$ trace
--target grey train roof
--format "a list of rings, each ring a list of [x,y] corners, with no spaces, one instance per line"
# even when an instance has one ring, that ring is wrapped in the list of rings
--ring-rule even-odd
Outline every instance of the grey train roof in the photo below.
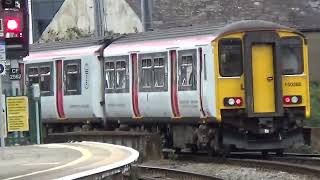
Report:
[[[280,29],[298,33],[301,34],[300,32],[294,29],[278,24],[266,21],[258,20],[244,20],[240,21],[224,26],[214,26],[210,25],[198,26],[193,26],[177,28],[172,28],[164,30],[144,32],[140,33],[130,34],[126,36],[113,43],[119,43],[139,41],[156,40],[161,39],[165,39],[181,37],[190,36],[205,35],[210,34],[219,36],[219,35],[242,31],[265,30],[275,30]]]
[[[285,26],[270,22],[258,20],[246,20],[233,23],[226,26],[215,26],[211,25],[195,26],[172,28],[164,30],[158,31],[151,31],[139,33],[135,33],[119,36],[111,40],[111,37],[96,37],[83,39],[79,39],[71,41],[66,41],[46,43],[35,44],[31,45],[30,50],[31,52],[38,51],[42,51],[58,49],[73,48],[89,46],[96,45],[101,45],[108,41],[113,41],[114,44],[120,43],[124,43],[140,41],[145,41],[165,39],[176,38],[190,36],[194,36],[207,35],[209,34],[218,36],[223,34],[227,34],[235,32],[245,31],[262,30],[274,30],[281,29],[299,33],[298,31]]]

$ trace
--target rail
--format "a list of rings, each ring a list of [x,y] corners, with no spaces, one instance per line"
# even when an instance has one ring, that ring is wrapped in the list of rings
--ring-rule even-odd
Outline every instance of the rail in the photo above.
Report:
[[[138,165],[133,165],[131,170],[134,171],[135,177],[133,177],[133,179],[146,180],[166,179],[179,179],[198,180],[221,180],[223,179],[217,177],[203,174],[196,173],[185,171],[174,169],[167,168],[154,166]]]

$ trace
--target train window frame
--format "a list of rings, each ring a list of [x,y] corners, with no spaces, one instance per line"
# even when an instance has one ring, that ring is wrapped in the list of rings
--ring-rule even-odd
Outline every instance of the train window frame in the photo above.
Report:
[[[81,59],[77,59],[73,60],[64,60],[63,66],[64,88],[64,95],[66,96],[77,95],[81,95],[82,89],[81,91],[82,84],[81,86],[82,80],[82,76],[81,78],[82,72],[81,74],[82,69],[81,64]],[[76,82],[76,89],[69,89],[69,87],[68,80],[69,76],[74,75],[75,73],[79,81]],[[75,66],[73,65],[77,66],[77,72],[68,72],[68,66]],[[74,82],[73,80],[72,82]]]
[[[139,92],[167,92],[168,90],[168,53],[167,51],[165,52],[147,53],[138,55],[138,59],[139,77]],[[145,86],[145,82],[144,73],[145,69],[151,71],[151,77],[149,77],[151,82],[150,81],[150,86]],[[144,67],[143,62],[143,60],[147,60],[145,59],[150,59],[151,61],[151,66],[148,66]],[[161,85],[157,85],[157,78],[158,80],[162,79],[163,84]],[[159,61],[158,65],[154,62],[158,60],[159,60]],[[162,60],[162,64],[160,64],[160,60],[161,58]]]
[[[280,50],[281,54],[280,56],[282,67],[282,75],[299,75],[304,73],[304,65],[303,48],[303,41],[301,37],[297,36],[288,36],[286,37],[282,37],[280,41]],[[284,63],[282,58],[282,54],[283,46],[285,46],[288,45],[291,47],[299,48],[299,50],[295,52],[298,52],[297,58],[298,62],[298,71],[289,73],[283,72],[285,71],[284,67]],[[299,42],[297,43],[293,42],[295,41]]]
[[[220,39],[218,43],[218,55],[219,69],[219,73],[221,77],[240,77],[243,73],[243,41],[239,38],[222,38],[224,39]],[[237,72],[235,69],[234,69],[227,72],[224,71],[223,68],[222,58],[223,44],[221,44],[227,41],[236,41],[240,42],[240,55],[241,59],[239,60],[240,62],[239,66],[232,66],[238,68],[239,68]],[[236,74],[229,74],[233,72],[236,72]]]
[[[197,53],[197,49],[192,49],[190,50],[182,50],[178,51],[178,66],[177,73],[178,79],[178,91],[193,91],[197,90],[197,81],[198,73],[197,69],[198,61]],[[183,67],[188,67],[191,66],[191,70],[192,70],[191,74],[193,74],[187,79],[189,79],[187,85],[183,84],[184,81],[181,76],[182,76],[182,71]],[[191,63],[184,63],[183,57],[192,57],[191,59]],[[189,83],[191,79],[189,78],[192,78],[192,83]]]
[[[153,60],[153,82],[154,80],[153,84],[155,88],[161,88],[165,86],[165,61],[164,57],[160,57],[161,56],[157,57],[154,57]],[[159,81],[158,84],[161,80],[163,81],[161,85],[157,85],[157,81]],[[160,75],[157,76],[156,73],[157,71]],[[158,62],[156,65],[155,61],[158,60]],[[162,64],[160,63],[162,60]],[[163,75],[163,76],[161,75],[162,73]],[[160,79],[157,79],[158,78]]]
[[[107,81],[105,83],[105,88],[109,93],[109,91],[113,91],[113,90],[115,87],[115,62],[113,61],[106,61],[105,63],[104,61],[104,65],[105,69],[104,67],[105,77],[104,75],[105,79],[103,80]]]
[[[47,77],[49,77],[50,81],[51,79],[51,70],[50,66],[46,65],[41,65],[40,67],[39,65],[38,74],[40,78],[40,83],[41,81],[40,85],[41,93],[44,94],[50,94],[52,84],[49,81],[49,88],[46,88],[46,90],[43,90],[42,85],[43,83],[41,82],[46,82],[48,81],[44,79]],[[49,71],[45,74],[41,72],[42,71],[40,70],[45,68],[49,68]]]
[[[126,55],[122,56],[111,56],[105,57],[104,66],[104,73],[105,89],[105,93],[128,93],[129,91],[129,55]],[[116,74],[120,72],[124,72],[124,87],[121,88],[117,87],[117,81],[118,79]],[[113,74],[113,87],[108,88],[107,84],[107,72]],[[112,63],[114,64],[114,68],[108,70],[106,66],[107,63]],[[117,62],[124,62],[124,68],[118,68],[117,70]]]
[[[152,88],[153,84],[153,59],[151,58],[145,58],[141,59],[141,80],[140,82],[142,83],[141,87],[145,89],[148,88]],[[147,77],[148,79],[148,81],[147,81],[145,76],[144,76],[147,72],[150,75],[149,73],[151,73],[151,77]],[[149,63],[150,61],[150,65]],[[150,83],[149,81],[150,79]],[[147,63],[144,63],[145,62]]]
[[[54,73],[53,62],[47,62],[45,63],[38,63],[26,64],[25,67],[25,73],[26,71],[25,80],[26,86],[30,86],[34,83],[31,83],[29,78],[30,76],[29,72],[31,68],[33,68],[37,69],[37,75],[33,77],[37,77],[38,81],[37,84],[39,84],[40,90],[41,97],[42,96],[44,97],[49,96],[53,96],[54,94]],[[43,91],[41,87],[41,77],[40,68],[42,67],[49,67],[50,71],[50,90]]]

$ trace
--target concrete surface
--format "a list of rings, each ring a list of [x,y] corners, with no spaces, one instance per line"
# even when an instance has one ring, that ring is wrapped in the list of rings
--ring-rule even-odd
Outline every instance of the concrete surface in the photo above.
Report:
[[[311,147],[313,151],[320,152],[320,143],[319,139],[320,135],[320,128],[311,128]]]
[[[26,146],[8,147],[0,151],[0,179],[10,180],[13,179],[30,179],[34,180],[39,179],[74,179],[104,172],[110,171],[113,169],[128,165],[137,160],[138,156],[138,152],[130,148],[115,145],[91,142],[83,142],[81,143],[51,144],[43,145]]]

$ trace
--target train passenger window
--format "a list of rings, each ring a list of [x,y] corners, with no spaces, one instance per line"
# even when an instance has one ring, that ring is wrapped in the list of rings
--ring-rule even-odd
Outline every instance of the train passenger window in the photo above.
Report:
[[[35,83],[39,83],[39,78],[38,67],[30,67],[28,70],[28,80],[30,84],[31,85]]]
[[[142,59],[141,64],[142,62],[142,74],[141,81],[142,79],[143,88],[151,88],[153,84],[153,80],[152,65],[152,59]]]
[[[139,86],[139,91],[142,92],[159,92],[166,91],[168,90],[167,77],[168,79],[167,65],[168,53],[166,52],[156,52],[158,53],[139,54],[139,79],[140,77]]]
[[[283,70],[283,74],[288,75],[299,74],[303,73],[303,69],[302,52],[302,41],[300,38],[294,37],[286,37],[288,38],[283,38],[281,41],[281,53],[280,57],[282,62]]]
[[[50,67],[41,67],[40,65],[40,85],[41,93],[44,94],[50,94],[51,88],[51,78]]]
[[[81,75],[80,60],[72,60],[70,61],[65,61],[64,65],[65,85],[65,95],[77,95],[81,94]]]
[[[179,54],[178,61],[178,89],[179,91],[183,91],[196,90],[197,88],[197,81],[196,83],[197,77],[197,53],[196,49],[192,50],[188,50],[178,51],[178,56]]]
[[[220,75],[224,77],[228,77],[239,76],[243,73],[242,63],[242,41],[239,39],[223,39],[219,41],[219,67]]]
[[[128,93],[129,91],[129,71],[128,67],[129,61],[129,56],[116,56],[112,57],[106,57],[105,60],[106,60],[104,65],[105,65],[104,69],[105,73],[105,87],[106,93]]]
[[[40,87],[40,92],[42,96],[49,96],[53,95],[53,90],[51,85],[53,81],[52,74],[52,63],[37,63],[39,64],[26,65],[26,82],[28,82],[28,85],[32,85],[33,84],[38,83]]]
[[[117,61],[116,64],[116,89],[125,89],[126,87],[126,62],[124,61]]]
[[[165,83],[165,71],[164,62],[164,58],[160,58],[156,57],[158,58],[154,58],[154,86],[157,87],[164,87]]]
[[[115,77],[114,72],[115,68],[114,66],[114,62],[106,62],[105,64],[106,82],[106,89],[114,89],[114,83]]]
[[[182,63],[180,67],[180,71],[179,71],[181,83],[182,86],[192,86],[194,84],[195,78],[193,68],[193,61],[192,56],[182,56]]]

